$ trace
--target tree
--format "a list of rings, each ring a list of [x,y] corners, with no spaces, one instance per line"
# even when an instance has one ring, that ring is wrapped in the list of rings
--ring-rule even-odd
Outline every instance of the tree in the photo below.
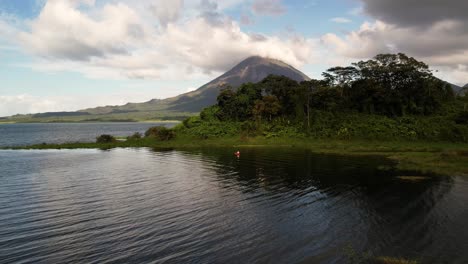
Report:
[[[161,141],[167,141],[172,139],[175,138],[175,132],[171,129],[169,129],[163,126],[156,126],[150,128],[145,132],[145,136],[150,138],[154,138]]]
[[[259,126],[259,122],[260,123],[265,112],[265,102],[262,100],[256,100],[253,108],[252,111],[254,118],[255,119],[257,123],[257,127]]]
[[[231,119],[234,117],[235,111],[234,113],[235,107],[236,93],[233,91],[231,87],[227,87],[223,89],[222,89],[220,93],[217,98],[217,104],[219,107],[219,116],[221,120],[226,120]]]
[[[320,88],[322,88],[328,85],[328,81],[326,80],[322,81],[318,80],[311,80],[309,81],[304,81],[300,83],[301,89],[301,90],[298,94],[299,98],[295,99],[299,102],[301,102],[302,110],[301,116],[306,118],[307,128],[310,129],[310,122],[311,104],[314,91]],[[300,115],[299,112],[298,115]]]
[[[356,67],[350,66],[346,67],[334,67],[327,70],[328,71],[322,74],[322,75],[327,83],[331,86],[338,86],[343,87],[350,84],[359,77],[359,71]]]
[[[272,95],[267,95],[263,97],[264,107],[264,112],[267,117],[268,115],[268,117],[271,122],[272,118],[272,117],[276,116],[280,111],[281,109],[281,105],[279,100],[276,96]]]
[[[296,102],[294,99],[298,89],[299,89],[299,84],[295,81],[288,78],[284,76],[280,76],[270,75],[261,82],[262,90],[266,95],[273,95],[277,97],[282,107],[280,114],[284,116],[293,116]]]
[[[105,135],[100,135],[100,136],[96,138],[96,143],[113,143],[117,142],[117,140],[114,136],[110,135],[103,134]]]

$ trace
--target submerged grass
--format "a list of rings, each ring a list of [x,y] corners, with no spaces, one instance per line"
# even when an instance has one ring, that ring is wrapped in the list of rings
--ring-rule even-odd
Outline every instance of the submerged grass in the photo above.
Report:
[[[95,148],[100,149],[123,148],[138,148],[138,147],[183,149],[194,148],[223,147],[233,149],[237,148],[268,147],[279,147],[308,149],[316,153],[350,155],[379,155],[384,156],[396,162],[396,168],[404,170],[415,170],[424,173],[434,173],[442,175],[468,175],[468,144],[464,143],[436,142],[425,142],[415,141],[411,142],[399,141],[375,141],[343,140],[322,140],[307,138],[276,138],[254,137],[229,137],[202,139],[186,135],[178,135],[176,139],[168,141],[159,141],[153,138],[135,139],[110,143],[87,143],[41,144],[29,146],[13,147],[8,149],[83,149]]]

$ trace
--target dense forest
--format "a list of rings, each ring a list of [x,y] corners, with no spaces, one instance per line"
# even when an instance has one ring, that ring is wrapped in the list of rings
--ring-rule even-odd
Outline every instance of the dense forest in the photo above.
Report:
[[[370,60],[357,62],[347,67],[336,67],[328,69],[323,75],[323,80],[312,80],[299,83],[282,76],[270,76],[257,84],[247,83],[236,89],[224,87],[218,97],[216,105],[204,109],[199,116],[186,119],[182,125],[176,128],[179,132],[192,134],[203,138],[240,135],[247,136],[264,136],[268,137],[285,136],[354,139],[408,139],[468,141],[468,123],[467,98],[456,95],[449,84],[433,76],[432,72],[426,64],[404,54],[381,54]]]

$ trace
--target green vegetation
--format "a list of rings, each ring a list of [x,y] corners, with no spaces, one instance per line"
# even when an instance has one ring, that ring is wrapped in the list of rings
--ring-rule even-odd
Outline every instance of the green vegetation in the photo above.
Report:
[[[374,154],[386,156],[396,161],[399,168],[423,170],[443,174],[468,174],[468,98],[455,96],[450,85],[434,77],[427,65],[403,54],[386,54],[377,56],[372,60],[358,62],[348,67],[333,67],[324,74],[325,80],[312,80],[299,83],[286,77],[270,76],[257,84],[247,83],[237,89],[229,88],[223,89],[217,99],[217,104],[203,110],[200,115],[190,117],[172,129],[157,127],[147,131],[144,138],[133,135],[124,142],[51,145],[40,145],[27,147],[36,149],[55,148],[167,147],[176,148],[219,146],[223,147],[270,146],[291,146],[307,148],[317,152],[351,155]]]
[[[96,143],[104,144],[113,143],[117,142],[117,140],[114,136],[110,135],[102,135],[96,138]]]
[[[175,137],[175,133],[174,131],[163,126],[157,126],[155,127],[149,128],[145,133],[145,137],[152,138],[154,138],[160,141],[166,141],[171,140]]]
[[[127,140],[131,141],[134,140],[139,140],[144,136],[141,133],[137,132],[132,135],[128,137],[127,136]]]
[[[426,64],[401,54],[378,55],[374,60],[356,63],[349,67],[334,67],[324,73],[325,79],[321,81],[314,80],[298,83],[285,77],[270,76],[257,84],[245,84],[236,90],[229,88],[222,90],[218,97],[217,104],[202,111],[199,117],[192,117],[185,121],[181,132],[202,138],[240,135],[253,136],[278,137],[285,136],[322,139],[413,140],[468,142],[468,114],[466,110],[467,98],[457,98],[448,84],[433,77]]]

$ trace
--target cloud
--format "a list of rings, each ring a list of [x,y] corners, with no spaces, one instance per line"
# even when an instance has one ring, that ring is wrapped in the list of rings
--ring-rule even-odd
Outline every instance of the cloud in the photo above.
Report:
[[[118,79],[122,78],[155,79],[176,79],[215,75],[227,70],[236,63],[251,55],[258,55],[279,59],[298,67],[310,62],[313,49],[313,40],[294,35],[284,36],[264,35],[253,32],[244,32],[236,21],[222,13],[222,9],[238,4],[241,0],[232,0],[220,3],[208,0],[198,1],[193,0],[179,1],[141,1],[139,5],[125,1],[112,1],[99,5],[91,0],[48,0],[38,17],[26,23],[24,27],[14,27],[13,42],[20,46],[26,52],[34,56],[34,61],[23,66],[46,72],[79,72],[90,78]],[[280,10],[279,1],[269,1],[268,11],[276,12]],[[181,69],[192,69],[181,73]]]
[[[213,26],[222,26],[228,19],[223,14],[219,12],[218,8],[218,4],[216,2],[208,0],[202,0],[199,7],[200,11],[200,13],[199,17],[203,18],[206,22]]]
[[[351,23],[352,21],[350,19],[341,17],[336,17],[329,20],[336,23]]]
[[[145,29],[142,28],[142,24],[137,13],[124,4],[108,5],[104,6],[100,13],[100,19],[94,19],[79,10],[77,4],[79,1],[52,0],[47,2],[38,18],[31,23],[30,27],[30,32],[21,32],[18,39],[25,49],[43,57],[74,60],[90,60],[97,57],[103,57],[114,54],[122,54],[127,52],[133,46],[135,42],[144,40]],[[94,1],[88,0],[85,2],[91,6]]]
[[[67,107],[62,103],[58,102],[62,100],[58,100],[49,98],[42,98],[24,94],[23,95],[9,96],[0,96],[0,116],[7,116],[14,115],[20,113],[34,113],[48,111],[60,111],[64,109],[63,107]]]
[[[464,1],[405,1],[363,0],[363,10],[369,15],[377,19],[375,22],[366,22],[358,29],[341,36],[332,33],[326,34],[321,39],[323,44],[334,53],[339,56],[343,56],[347,58],[364,59],[372,57],[379,53],[388,53],[403,52],[427,63],[435,69],[439,69],[437,76],[447,76],[451,81],[461,84],[468,82],[468,23],[468,16],[461,14],[460,9],[468,6],[468,2]]]
[[[460,84],[468,82],[468,71],[465,69],[468,64],[468,34],[452,34],[461,25],[457,22],[440,22],[425,30],[419,30],[416,28],[402,28],[380,21],[373,23],[364,23],[359,30],[351,32],[345,36],[341,37],[335,34],[327,34],[322,37],[322,42],[328,47],[332,49],[338,55],[350,58],[363,59],[369,58],[381,53],[387,53],[404,52],[437,68],[442,69],[439,75],[442,75],[444,70],[447,71],[457,69],[458,73],[456,79],[451,79]]]
[[[169,1],[165,0],[156,0],[154,4],[150,6],[152,11],[155,14],[159,21],[161,25],[166,26],[167,26],[168,23],[172,23],[178,20],[181,14],[184,5],[184,1],[182,0],[173,0]]]
[[[281,0],[254,0],[252,7],[254,13],[262,15],[281,15],[285,13],[287,11],[285,6],[283,5]]]
[[[129,102],[142,102],[151,100],[155,96],[150,94],[137,93],[133,92],[116,92],[111,94],[99,95],[95,95],[91,97],[85,95],[71,96],[37,96],[29,94],[11,95],[4,95],[0,96],[0,117],[9,116],[17,114],[40,113],[49,112],[72,111],[94,107],[98,105],[122,105]]]
[[[256,55],[281,59],[293,65],[298,67],[309,61],[312,50],[311,41],[297,36],[284,40],[274,36],[267,36],[253,35],[242,32],[238,24],[233,21],[228,20],[221,26],[213,26],[203,18],[199,18],[190,21],[190,26],[184,27],[180,27],[173,25],[169,26],[161,41],[174,44],[168,47],[170,54],[176,54],[190,65],[198,67],[207,71],[214,71],[218,72],[227,70],[235,64],[248,56]]]
[[[467,9],[468,11],[468,1],[452,0],[446,0],[442,1],[438,0],[427,0],[423,1],[417,0],[394,0],[390,1],[386,0],[361,0],[365,6],[363,8],[366,13],[379,20],[402,27],[430,27],[434,24],[441,21],[448,20],[460,21],[465,23],[468,22]]]

